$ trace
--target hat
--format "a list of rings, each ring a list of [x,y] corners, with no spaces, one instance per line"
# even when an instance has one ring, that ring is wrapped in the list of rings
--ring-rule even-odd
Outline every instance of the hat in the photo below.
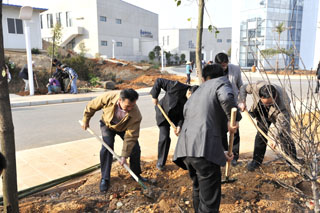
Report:
[[[186,64],[188,65],[191,64],[190,60],[189,62],[188,60]]]

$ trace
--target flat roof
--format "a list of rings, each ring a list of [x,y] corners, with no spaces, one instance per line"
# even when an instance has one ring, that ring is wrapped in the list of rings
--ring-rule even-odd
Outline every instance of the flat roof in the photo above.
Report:
[[[15,7],[20,8],[24,6],[21,5],[9,4],[3,3],[1,4],[4,6]],[[49,9],[46,8],[43,8],[31,7],[35,10],[45,11]]]

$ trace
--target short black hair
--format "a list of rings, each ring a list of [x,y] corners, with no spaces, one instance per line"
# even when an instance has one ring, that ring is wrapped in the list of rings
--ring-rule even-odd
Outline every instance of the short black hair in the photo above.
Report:
[[[211,79],[217,78],[222,76],[224,75],[224,71],[220,64],[216,64],[218,63],[214,64],[210,64],[205,66],[202,71],[202,76],[206,81],[208,77]]]
[[[192,85],[194,86],[190,86],[188,89],[191,93],[192,94],[200,87],[197,85]]]
[[[266,85],[262,86],[259,90],[259,97],[262,98],[275,98],[277,94],[276,89],[273,85]]]
[[[120,98],[123,100],[127,99],[131,102],[133,102],[137,100],[138,100],[139,95],[134,89],[130,88],[131,89],[125,89],[120,92]]]
[[[3,154],[0,152],[0,171],[3,171],[1,170],[6,169],[6,160]]]
[[[218,53],[215,57],[215,63],[221,64],[224,63],[228,63],[229,61],[228,55],[222,52],[220,53]]]

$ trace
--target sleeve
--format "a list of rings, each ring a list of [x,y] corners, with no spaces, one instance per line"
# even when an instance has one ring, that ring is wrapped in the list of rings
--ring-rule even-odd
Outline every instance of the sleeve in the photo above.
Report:
[[[173,84],[174,81],[169,80],[161,78],[157,78],[153,87],[150,92],[150,93],[152,96],[152,98],[157,99],[161,91],[161,89],[165,90],[166,92],[170,89]]]
[[[231,86],[232,85],[228,86],[225,84],[221,86],[217,90],[217,96],[221,106],[227,117],[230,122],[231,116],[231,110],[234,106],[235,107],[238,109],[237,112],[237,116],[236,121],[240,121],[241,119],[242,118],[236,103],[234,97],[233,91]]]
[[[129,157],[131,154],[133,148],[137,142],[139,137],[140,129],[140,124],[142,119],[141,115],[133,121],[132,124],[130,124],[128,128],[125,132],[121,156],[124,157]]]
[[[239,94],[239,102],[241,103],[245,103],[246,101],[247,94],[252,94],[253,90],[252,84],[245,84],[241,86]]]
[[[89,122],[91,118],[95,113],[96,111],[101,110],[103,106],[108,105],[112,97],[107,93],[106,93],[102,95],[97,97],[89,102],[86,106],[84,112],[82,122],[85,123],[89,124]]]
[[[240,89],[243,84],[241,73],[240,67],[239,66],[237,67],[238,71],[237,86],[238,89]]]

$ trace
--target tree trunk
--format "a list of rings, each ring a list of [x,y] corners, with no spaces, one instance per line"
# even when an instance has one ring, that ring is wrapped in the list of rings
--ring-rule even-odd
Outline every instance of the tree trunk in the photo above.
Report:
[[[202,66],[201,61],[202,43],[203,24],[203,18],[205,2],[204,0],[199,0],[199,4],[198,13],[199,11],[198,18],[197,34],[196,49],[196,65],[197,69],[196,70],[199,83],[200,85],[202,82]]]
[[[13,213],[19,212],[18,201],[17,186],[16,165],[15,150],[14,131],[10,104],[7,77],[6,75],[1,74],[0,77],[0,135],[1,149],[5,158],[7,162],[7,168],[3,172],[3,194],[4,208],[4,212]],[[4,54],[2,22],[0,22],[0,66],[4,71]],[[2,0],[0,0],[1,4],[0,13],[0,17],[2,21]]]
[[[315,208],[314,206],[314,211],[315,213],[319,213],[320,212],[319,205],[319,199],[317,187],[317,181],[311,181],[312,187],[313,196],[314,202]]]

